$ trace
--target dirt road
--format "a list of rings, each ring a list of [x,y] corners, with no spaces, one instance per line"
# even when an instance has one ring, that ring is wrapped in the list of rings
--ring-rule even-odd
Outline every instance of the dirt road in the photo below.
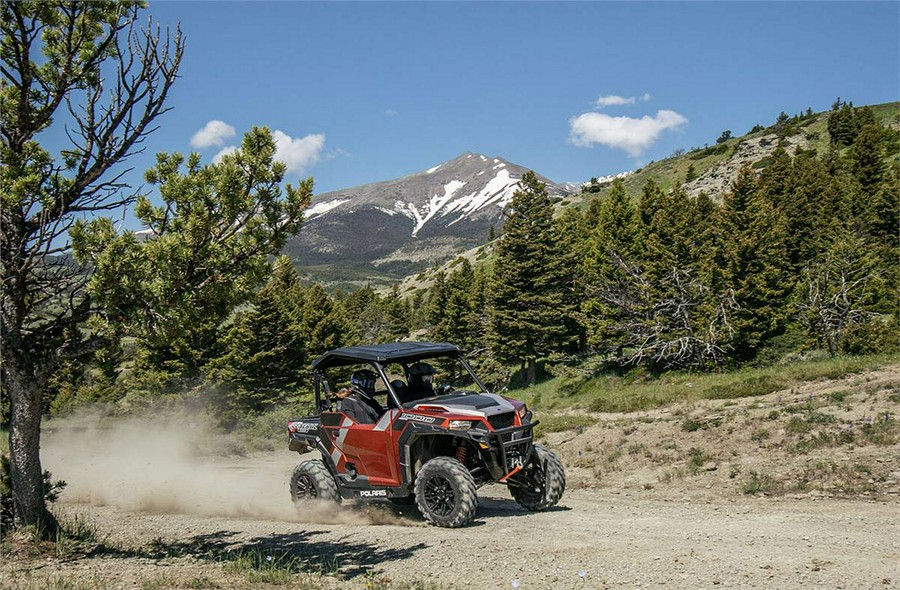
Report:
[[[72,566],[95,572],[115,569],[124,588],[161,570],[196,569],[211,554],[240,546],[270,553],[288,553],[317,560],[335,560],[344,574],[362,583],[364,573],[373,570],[399,580],[425,579],[462,588],[512,588],[516,579],[523,588],[801,588],[896,588],[900,582],[900,503],[813,499],[730,498],[694,491],[673,498],[672,490],[659,491],[571,490],[557,510],[534,514],[522,511],[500,486],[483,489],[484,496],[475,525],[452,531],[425,526],[416,514],[401,514],[388,504],[375,504],[366,509],[343,508],[337,516],[322,512],[295,519],[339,522],[326,524],[268,519],[135,512],[112,506],[67,505],[65,509],[86,515],[100,530],[109,532],[112,545],[129,546],[155,545],[175,547],[183,556],[160,560],[137,560],[129,566],[114,558],[85,560]],[[232,468],[246,475],[274,464],[249,460]]]
[[[434,590],[440,588],[504,589],[653,588],[899,588],[900,584],[900,445],[896,418],[900,388],[900,365],[879,371],[812,383],[764,396],[676,405],[636,414],[595,415],[592,426],[548,433],[545,441],[564,457],[570,485],[558,509],[543,513],[525,513],[500,485],[483,488],[476,522],[462,529],[448,530],[426,526],[415,510],[380,502],[359,506],[316,506],[298,512],[289,499],[287,481],[298,456],[282,448],[246,456],[234,455],[228,438],[192,419],[91,421],[82,417],[46,427],[43,446],[44,466],[69,483],[58,508],[69,521],[77,515],[96,529],[106,548],[86,557],[54,559],[18,552],[0,563],[0,587],[21,590],[60,588],[80,590],[260,587],[246,571],[226,567],[237,550],[264,559],[287,555],[330,574],[310,581],[293,576],[277,582],[295,589]],[[378,583],[380,575],[396,583]]]

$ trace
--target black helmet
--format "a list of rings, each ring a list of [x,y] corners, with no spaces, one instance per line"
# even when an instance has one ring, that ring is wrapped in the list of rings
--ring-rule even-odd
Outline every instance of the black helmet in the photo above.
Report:
[[[435,370],[430,364],[420,361],[406,367],[406,375],[408,383],[411,385],[419,383],[431,386],[435,372]]]
[[[367,369],[364,369],[353,372],[351,376],[350,381],[352,388],[368,395],[372,395],[375,391],[375,384],[377,377],[376,373],[374,371]]]

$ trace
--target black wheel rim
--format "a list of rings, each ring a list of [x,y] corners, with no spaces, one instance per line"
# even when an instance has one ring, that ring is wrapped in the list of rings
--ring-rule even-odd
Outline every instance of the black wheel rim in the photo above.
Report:
[[[449,480],[441,476],[433,476],[426,481],[423,496],[426,506],[430,512],[438,516],[446,516],[452,513],[455,506],[456,496],[455,490]]]
[[[315,485],[311,477],[305,474],[303,474],[295,479],[295,494],[297,498],[313,498],[317,497],[317,493]]]
[[[529,496],[533,498],[542,498],[545,490],[546,480],[544,471],[536,464],[532,464],[523,474],[521,490]]]

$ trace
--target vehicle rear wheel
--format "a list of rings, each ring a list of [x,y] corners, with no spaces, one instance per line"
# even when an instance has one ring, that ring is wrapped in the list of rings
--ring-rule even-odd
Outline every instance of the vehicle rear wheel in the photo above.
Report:
[[[542,511],[556,505],[564,493],[566,481],[564,469],[561,462],[555,453],[539,445],[534,445],[531,457],[523,469],[509,480],[508,486],[511,494],[516,502],[526,509],[532,511]]]
[[[296,503],[306,500],[322,500],[336,502],[340,502],[340,496],[335,480],[322,461],[318,460],[309,460],[299,463],[294,469],[291,477],[290,486],[291,498]]]
[[[435,457],[425,463],[417,475],[415,483],[415,500],[420,511],[428,522],[441,527],[456,528],[467,524],[473,520],[477,507],[477,495],[475,481],[471,474],[461,463],[450,457]]]

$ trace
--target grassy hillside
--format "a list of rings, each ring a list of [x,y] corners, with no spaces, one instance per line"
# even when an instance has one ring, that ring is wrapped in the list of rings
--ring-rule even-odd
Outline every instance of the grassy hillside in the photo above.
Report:
[[[827,129],[827,122],[830,111],[815,114],[790,123],[780,130],[774,125],[733,138],[723,143],[694,148],[648,164],[623,179],[629,195],[637,196],[650,180],[667,190],[684,180],[691,165],[698,179],[686,186],[690,195],[705,190],[716,200],[722,192],[703,179],[717,172],[723,179],[735,173],[744,162],[758,169],[765,166],[767,156],[776,149],[782,138],[792,152],[798,145],[806,149],[814,149],[822,155],[830,149],[830,140]],[[494,258],[490,243],[461,252],[456,258],[438,266],[414,272],[399,283],[401,294],[407,297],[429,287],[438,271],[451,272],[461,258],[466,258],[474,265],[492,266]],[[900,101],[869,106],[878,121],[900,131]],[[558,212],[570,207],[586,208],[593,199],[605,197],[611,188],[611,182],[603,185],[597,193],[584,192],[567,197],[558,203]]]
[[[778,134],[774,125],[757,131],[733,138],[721,144],[714,144],[695,148],[649,164],[640,169],[625,179],[625,186],[630,194],[637,194],[650,179],[664,188],[669,189],[685,178],[689,167],[693,165],[696,173],[701,176],[708,171],[727,162],[734,157],[737,150],[744,143],[768,138],[768,152],[774,151],[778,143]],[[789,126],[788,133],[783,137],[792,145],[802,144],[805,149],[814,148],[821,154],[829,149],[830,143],[827,127],[829,111],[815,114],[808,118]],[[900,131],[900,102],[893,102],[869,106],[878,121],[884,125],[890,125]],[[583,193],[571,196],[562,205],[587,206],[591,198],[607,194],[611,187],[610,183],[603,186],[599,193]]]

